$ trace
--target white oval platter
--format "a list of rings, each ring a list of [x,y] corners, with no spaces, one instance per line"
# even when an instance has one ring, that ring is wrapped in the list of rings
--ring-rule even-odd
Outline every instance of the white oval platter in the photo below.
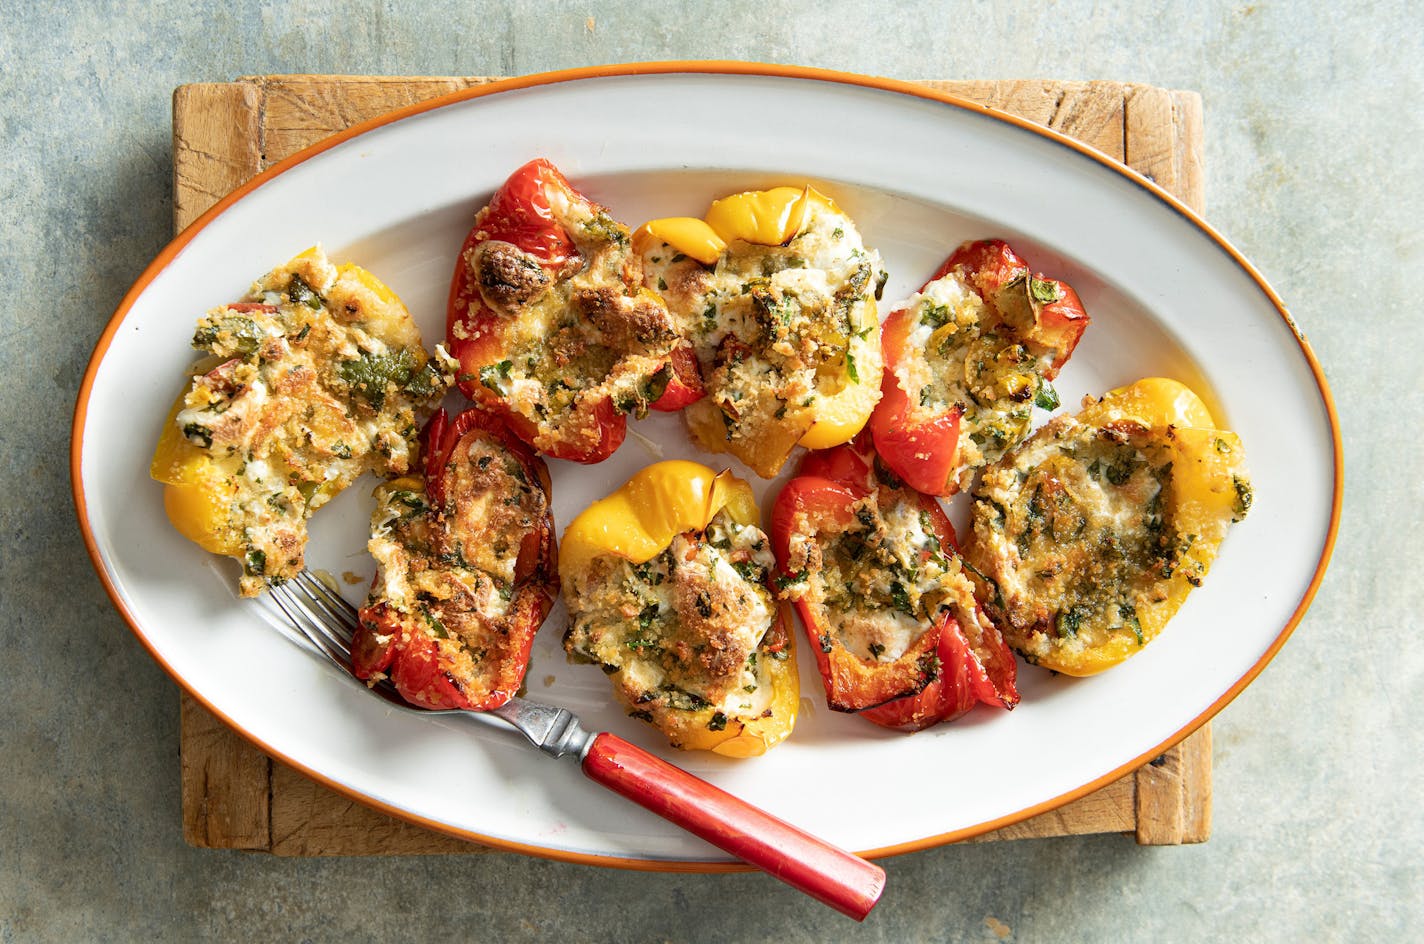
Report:
[[[700,215],[712,198],[740,190],[807,181],[835,197],[889,264],[886,305],[911,293],[962,239],[1003,236],[1037,269],[1074,285],[1094,320],[1057,385],[1067,410],[1082,398],[1151,374],[1175,377],[1201,390],[1222,423],[1242,435],[1257,495],[1248,519],[1232,531],[1211,574],[1160,638],[1121,668],[1084,680],[1021,667],[1022,704],[1011,713],[980,708],[960,721],[906,737],[827,710],[802,641],[803,710],[793,737],[764,757],[743,762],[670,750],[652,730],[617,711],[599,670],[565,663],[559,607],[539,634],[528,679],[529,696],[573,707],[589,727],[614,731],[783,818],[852,850],[886,855],[960,838],[1049,809],[1117,777],[1199,726],[1257,674],[1304,612],[1328,558],[1340,507],[1339,436],[1328,390],[1308,349],[1268,285],[1222,238],[1145,181],[1067,139],[967,104],[881,80],[781,68],[685,70],[642,67],[536,77],[411,110],[281,164],[192,226],[144,274],[99,343],[77,406],[72,462],[81,525],[102,581],[142,642],[182,685],[266,751],[342,790],[401,816],[470,838],[553,858],[647,868],[723,868],[720,852],[583,780],[574,764],[547,759],[495,724],[464,717],[423,718],[386,707],[294,642],[269,605],[235,597],[235,564],[204,554],[170,528],[147,468],[156,433],[194,355],[187,342],[202,311],[240,296],[255,277],[313,243],[375,272],[406,300],[430,345],[442,337],[448,279],[471,217],[510,171],[537,155],[552,159],[580,188],[632,226],[652,216]],[[694,451],[675,415],[633,422],[628,440],[610,460],[591,468],[552,461],[558,526],[659,456],[735,465]],[[375,567],[363,551],[373,482],[360,483],[314,517],[310,566],[363,578],[347,591],[358,602]],[[766,503],[776,486],[739,469]]]

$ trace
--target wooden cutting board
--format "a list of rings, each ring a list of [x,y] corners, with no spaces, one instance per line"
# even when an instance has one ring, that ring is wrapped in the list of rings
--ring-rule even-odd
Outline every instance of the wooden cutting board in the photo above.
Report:
[[[281,855],[361,855],[489,852],[493,850],[412,825],[337,794],[265,756],[184,693],[181,706],[182,813],[185,839],[194,846],[266,851]],[[479,77],[250,76],[228,83],[186,85],[174,94],[175,225],[180,231],[219,199],[262,170],[306,146],[351,125],[402,106],[495,80]],[[1111,82],[998,81],[994,82],[927,81],[923,84],[1042,124],[1086,143],[1144,174],[1197,210],[1202,209],[1202,107],[1198,94]],[[1205,728],[1134,773],[1064,807],[981,837],[980,841],[1079,834],[1130,833],[1143,845],[1205,842],[1210,832],[1211,736]]]

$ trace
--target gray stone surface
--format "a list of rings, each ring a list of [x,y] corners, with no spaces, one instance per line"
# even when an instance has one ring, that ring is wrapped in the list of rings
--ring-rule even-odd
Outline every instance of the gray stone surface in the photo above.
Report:
[[[1080,0],[1032,4],[820,3],[673,0],[567,5],[544,2],[167,2],[8,6],[0,19],[0,300],[0,481],[0,654],[0,941],[485,939],[693,941],[1413,940],[1424,930],[1419,818],[1424,530],[1420,319],[1424,44],[1411,3],[1221,3],[1158,5]],[[179,832],[176,689],[124,628],[92,574],[73,520],[66,464],[70,409],[92,345],[126,288],[171,235],[170,92],[178,84],[256,73],[514,74],[611,61],[736,57],[907,77],[1113,79],[1200,90],[1206,102],[1210,217],[1273,281],[1310,337],[1338,397],[1349,471],[1339,549],[1315,606],[1272,666],[1217,719],[1215,836],[1202,847],[1142,848],[1113,836],[942,848],[889,860],[890,891],[861,928],[756,875],[688,876],[608,871],[516,857],[308,861],[188,849]]]

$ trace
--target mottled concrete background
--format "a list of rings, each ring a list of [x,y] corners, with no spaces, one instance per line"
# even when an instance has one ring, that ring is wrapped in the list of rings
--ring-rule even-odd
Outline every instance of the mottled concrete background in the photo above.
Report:
[[[1420,318],[1424,35],[1412,4],[1209,3],[1173,5],[1078,0],[972,5],[748,0],[557,4],[545,2],[333,2],[206,4],[166,1],[9,6],[0,17],[0,294],[5,310],[0,343],[0,465],[3,469],[0,650],[0,941],[506,939],[761,941],[1414,940],[1424,931],[1420,844],[1424,511]],[[71,406],[92,345],[127,287],[171,235],[170,93],[176,85],[256,73],[515,74],[596,63],[665,58],[737,58],[805,64],[900,77],[1114,79],[1201,91],[1206,107],[1209,218],[1262,268],[1308,333],[1338,397],[1350,472],[1339,550],[1313,609],[1276,661],[1216,722],[1215,836],[1203,847],[1141,848],[1117,836],[944,848],[888,861],[889,893],[860,929],[760,876],[642,875],[514,857],[308,861],[189,849],[179,835],[177,692],[112,611],[83,551],[73,517],[66,464]],[[896,802],[930,802],[915,784],[888,784]]]

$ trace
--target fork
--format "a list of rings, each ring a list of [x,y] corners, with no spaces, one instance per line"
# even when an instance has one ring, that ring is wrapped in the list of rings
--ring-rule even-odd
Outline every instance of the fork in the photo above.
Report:
[[[586,776],[728,853],[861,922],[874,906],[884,888],[885,873],[879,866],[836,847],[741,800],[609,732],[589,734],[570,710],[517,697],[490,712],[521,733],[531,744],[550,756],[575,758]],[[422,709],[407,703],[387,679],[368,686],[350,672],[350,647],[358,619],[358,610],[310,572],[305,571],[282,585],[270,585],[272,600],[300,633],[342,670],[343,677],[398,707],[423,714],[447,713],[461,709]]]

